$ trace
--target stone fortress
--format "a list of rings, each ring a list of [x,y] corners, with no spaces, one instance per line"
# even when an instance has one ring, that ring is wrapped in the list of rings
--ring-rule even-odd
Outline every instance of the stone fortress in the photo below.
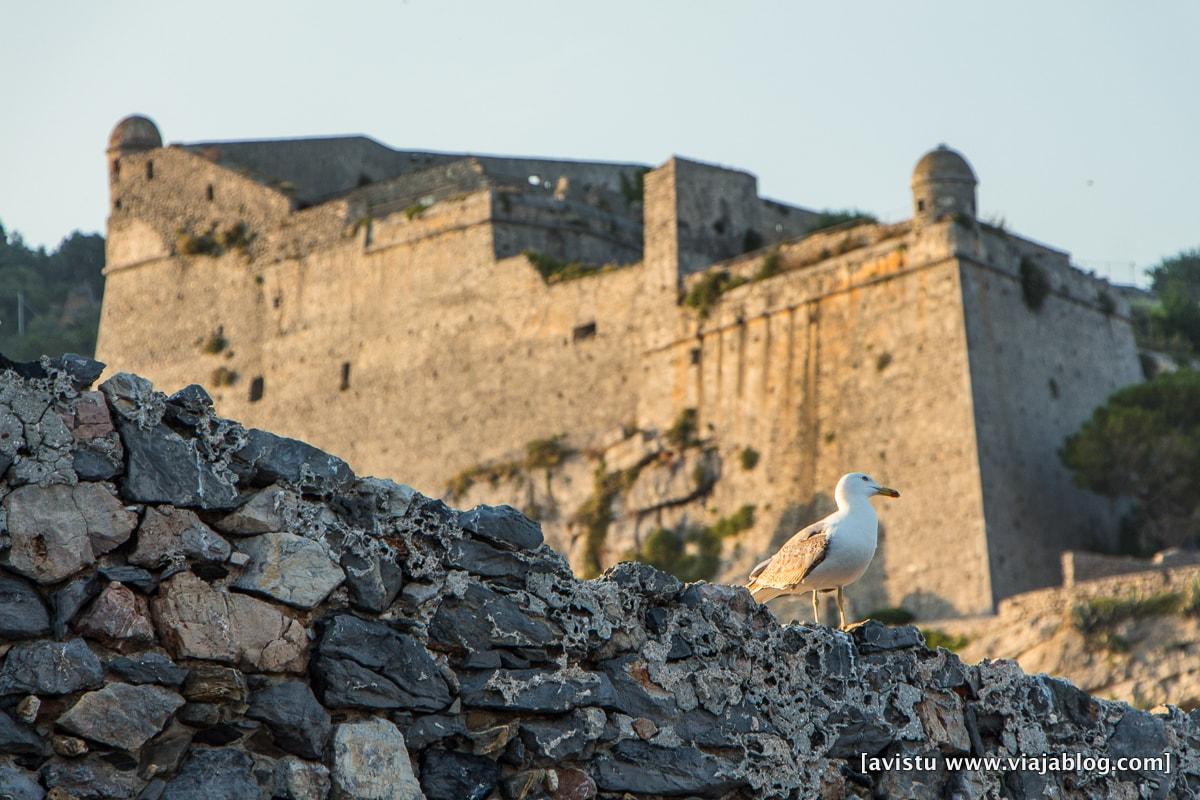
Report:
[[[585,575],[633,554],[673,553],[718,579],[736,581],[797,529],[831,508],[829,493],[842,472],[861,469],[903,492],[900,501],[880,501],[881,543],[872,570],[848,595],[854,614],[900,605],[926,617],[986,613],[1003,597],[1061,582],[1060,552],[1114,547],[1118,508],[1073,486],[1057,448],[1114,390],[1142,378],[1125,300],[1105,282],[1073,267],[1067,254],[976,219],[976,176],[962,155],[942,146],[921,157],[912,175],[913,219],[891,225],[861,219],[823,228],[820,213],[759,197],[754,175],[675,157],[658,166],[464,155],[391,149],[365,136],[166,145],[150,119],[129,116],[112,133],[107,154],[111,192],[105,296],[96,357],[118,369],[140,373],[168,392],[194,382],[210,388],[220,413],[315,444],[346,459],[358,472],[392,477],[465,507],[474,502],[508,502],[541,519],[548,539]]]

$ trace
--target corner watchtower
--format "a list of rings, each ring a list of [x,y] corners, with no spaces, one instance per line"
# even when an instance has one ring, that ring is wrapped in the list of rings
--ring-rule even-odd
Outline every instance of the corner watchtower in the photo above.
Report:
[[[961,154],[941,143],[937,148],[926,153],[918,162],[913,171],[911,182],[914,218],[923,222],[931,222],[947,215],[964,214],[974,219],[977,213],[976,198],[977,179],[969,163]]]
[[[117,189],[122,176],[123,162],[126,157],[162,147],[162,137],[155,123],[147,117],[139,115],[130,115],[119,121],[109,136],[106,152],[109,170],[110,191],[114,209],[120,209],[120,199]],[[140,167],[147,172],[147,177],[153,178],[153,160],[148,160]]]

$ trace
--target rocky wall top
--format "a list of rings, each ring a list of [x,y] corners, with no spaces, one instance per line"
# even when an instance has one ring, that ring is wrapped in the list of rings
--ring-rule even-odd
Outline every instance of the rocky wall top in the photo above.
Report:
[[[88,392],[101,367],[82,358],[0,366],[0,452],[5,533],[0,591],[0,795],[22,800],[326,798],[522,798],[1079,797],[1191,797],[1200,787],[1200,751],[1195,717],[1172,708],[1157,716],[1090,697],[1061,680],[1023,674],[1010,661],[964,666],[951,652],[926,649],[917,630],[866,623],[848,632],[779,622],[741,587],[682,583],[647,566],[622,563],[594,581],[578,581],[535,524],[506,506],[457,511],[391,481],[356,477],[342,460],[303,444],[218,418],[199,386],[165,397],[135,375],[119,374]],[[943,760],[926,773],[863,769],[863,756],[1037,755],[1152,756],[1172,753],[1172,770],[1025,772],[950,770]]]

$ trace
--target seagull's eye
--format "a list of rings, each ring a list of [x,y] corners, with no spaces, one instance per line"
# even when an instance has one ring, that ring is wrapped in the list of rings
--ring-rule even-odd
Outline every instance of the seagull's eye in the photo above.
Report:
[[[862,476],[862,480],[865,481],[869,481],[869,478],[866,476]]]

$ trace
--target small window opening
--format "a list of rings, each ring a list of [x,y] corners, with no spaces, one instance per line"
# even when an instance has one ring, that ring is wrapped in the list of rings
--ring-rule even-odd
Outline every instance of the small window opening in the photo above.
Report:
[[[923,199],[919,199],[917,204],[919,213],[925,211],[925,202]]]
[[[122,206],[122,199],[118,198],[114,200],[114,208],[117,210],[121,210]]]
[[[146,163],[146,176],[147,180],[153,179],[154,175],[154,166],[152,160],[148,160]]]
[[[214,188],[212,184],[208,184],[206,188],[206,198],[208,202],[214,202]]]
[[[282,301],[282,294],[277,294],[273,297],[272,302],[273,308],[277,309],[281,307]]]
[[[261,400],[264,394],[264,378],[261,376],[256,376],[251,381],[249,389],[249,402],[255,402]]]
[[[120,175],[120,159],[114,159],[112,163],[112,174],[115,179],[119,179]]]
[[[350,385],[350,371],[351,365],[348,361],[341,364],[341,380],[339,390],[342,391],[346,391]]]
[[[572,340],[575,342],[592,338],[596,335],[596,324],[594,321],[578,326],[573,329]]]
[[[701,352],[700,348],[692,348],[690,351],[690,362],[692,365],[696,365],[700,364],[701,358]]]

